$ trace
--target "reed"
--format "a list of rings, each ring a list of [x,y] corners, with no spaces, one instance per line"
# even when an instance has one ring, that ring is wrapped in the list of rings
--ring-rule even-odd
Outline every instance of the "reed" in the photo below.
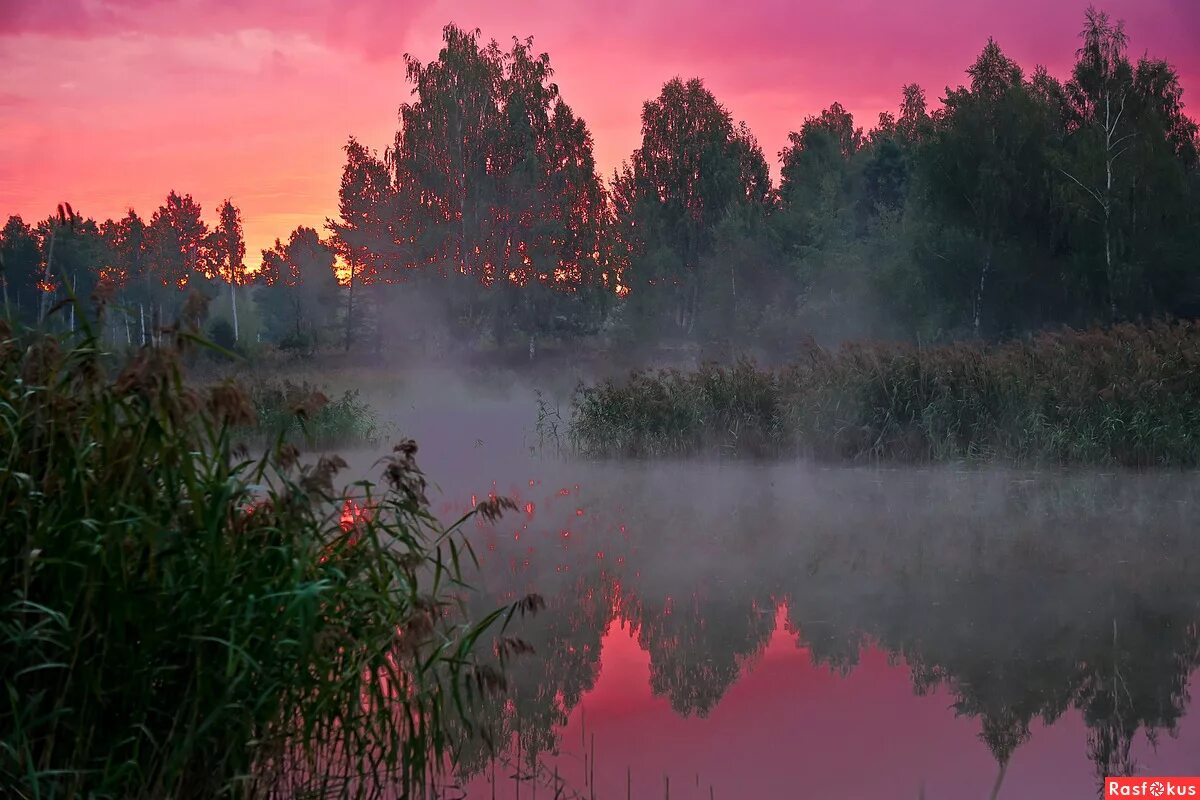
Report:
[[[358,390],[348,390],[332,398],[327,397],[324,389],[306,381],[264,379],[251,382],[242,380],[254,409],[256,421],[253,427],[244,431],[247,436],[259,440],[272,441],[280,437],[292,443],[322,449],[333,447],[375,445],[384,433],[374,409],[362,399]],[[314,397],[324,399],[309,415],[297,415],[294,411]]]
[[[473,557],[465,540],[430,514],[414,442],[403,442],[383,461],[381,486],[361,483],[337,494],[332,478],[345,463],[332,455],[304,465],[296,448],[280,437],[262,458],[251,459],[235,444],[234,432],[253,424],[254,404],[233,383],[193,390],[181,379],[180,352],[199,341],[188,330],[174,330],[174,346],[144,348],[117,373],[107,371],[99,340],[86,331],[71,338],[12,330],[0,323],[0,686],[0,796],[21,798],[182,798],[406,795],[454,757],[450,730],[468,727],[473,699],[504,686],[500,673],[473,660],[473,645],[488,627],[505,619],[503,609],[472,623],[458,612],[464,562]],[[511,504],[499,499],[481,503],[473,513],[493,518]],[[321,398],[309,397],[294,409],[301,416],[320,414]],[[347,501],[371,511],[344,520]]]
[[[963,343],[933,348],[893,344],[852,344],[833,351],[810,345],[796,363],[779,370],[762,370],[749,360],[726,366],[707,364],[691,372],[672,370],[632,373],[627,379],[577,389],[569,434],[576,450],[587,456],[667,456],[709,454],[765,456],[799,455],[834,461],[1001,461],[1020,464],[1077,464],[1143,466],[1195,466],[1200,461],[1200,327],[1180,322],[1043,334],[1030,339],[993,345]]]

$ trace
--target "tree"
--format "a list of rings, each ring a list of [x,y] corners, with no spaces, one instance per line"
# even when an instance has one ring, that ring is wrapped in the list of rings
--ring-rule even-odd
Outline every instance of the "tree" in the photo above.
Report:
[[[100,276],[101,270],[106,264],[108,254],[98,226],[94,219],[85,219],[71,208],[68,203],[59,206],[57,215],[43,221],[36,226],[42,253],[41,283],[43,304],[39,316],[43,320],[49,310],[49,303],[61,292],[77,301],[89,298]],[[76,308],[80,302],[71,302],[66,312],[70,329],[74,331],[76,324]]]
[[[149,274],[148,299],[151,303],[152,330],[160,330],[167,315],[174,312],[174,302],[190,284],[194,289],[204,283],[204,273],[208,266],[208,229],[202,218],[202,208],[188,195],[180,195],[171,190],[164,204],[157,209],[151,218],[146,234],[146,242]],[[170,302],[172,307],[164,310],[163,301]]]
[[[779,152],[781,163],[780,193],[786,216],[780,221],[791,226],[788,236],[793,247],[824,248],[846,235],[855,176],[852,172],[852,163],[863,146],[862,128],[855,127],[852,115],[839,104],[835,102],[818,116],[806,118],[799,132],[789,133],[790,146]]]
[[[481,47],[477,33],[447,26],[438,59],[425,65],[408,56],[408,79],[414,86],[415,100],[400,107],[402,124],[389,155],[394,168],[396,196],[392,279],[406,280],[410,274],[451,278],[453,314],[471,325],[487,325],[499,339],[518,329],[532,337],[561,321],[580,330],[598,324],[603,309],[605,273],[601,240],[607,214],[603,187],[595,171],[590,132],[559,95],[547,54],[535,54],[531,39],[515,40],[507,52],[493,42]]]
[[[1040,93],[1032,91],[1019,66],[1007,57],[991,38],[969,70],[970,86],[947,90],[942,109],[934,116],[919,155],[924,187],[931,210],[972,239],[974,271],[962,271],[960,254],[939,257],[938,272],[931,274],[926,286],[946,289],[952,315],[959,321],[965,315],[975,336],[983,335],[986,321],[996,329],[1010,322],[1003,313],[1017,306],[1016,295],[1033,291],[1022,282],[1046,279],[1046,275],[1029,270],[1027,260],[1031,253],[1046,252],[1037,241],[1053,222],[1047,214],[1051,163],[1047,146],[1053,142],[1058,122],[1047,113]],[[935,235],[954,241],[954,231],[935,231]]]
[[[666,290],[671,295],[670,314],[675,331],[691,331],[698,307],[697,273],[701,259],[712,251],[715,227],[737,206],[746,205],[765,212],[772,194],[767,166],[760,147],[744,125],[735,126],[729,113],[697,78],[684,82],[678,77],[665,84],[658,98],[644,103],[642,114],[642,143],[614,191],[622,196],[617,204],[630,219],[617,221],[620,227],[641,229],[632,243],[637,250],[631,254],[631,270],[638,275],[638,291]]]
[[[5,316],[28,320],[36,319],[39,299],[40,259],[38,238],[31,226],[24,222],[20,216],[10,216],[0,235],[0,284],[3,290],[3,300]]]
[[[235,342],[239,340],[239,328],[236,295],[236,287],[243,284],[246,278],[244,261],[245,247],[240,210],[227,198],[217,211],[219,222],[217,227],[212,231],[209,247],[213,261],[213,267],[218,277],[229,285],[231,307],[233,338]]]
[[[183,290],[196,273],[204,270],[207,266],[206,238],[208,233],[207,225],[203,221],[201,207],[188,195],[180,195],[171,190],[166,201],[152,216],[149,227],[148,246],[152,268],[164,285]]]
[[[339,192],[340,220],[327,220],[327,227],[334,234],[333,247],[346,264],[347,284],[343,339],[344,348],[348,351],[360,326],[360,310],[355,307],[355,287],[381,279],[389,264],[394,262],[393,255],[395,238],[389,220],[394,201],[394,192],[387,166],[364,146],[351,137],[344,149],[347,155]]]
[[[1089,246],[1094,234],[1084,234],[1076,249],[1087,258],[1097,253],[1103,268],[1102,280],[1109,318],[1113,320],[1175,300],[1184,292],[1195,294],[1196,284],[1191,276],[1196,230],[1194,183],[1189,185],[1188,174],[1196,169],[1196,125],[1182,113],[1181,91],[1175,71],[1163,61],[1144,58],[1134,65],[1127,56],[1127,39],[1123,22],[1113,23],[1108,15],[1089,6],[1071,81],[1066,86],[1068,141],[1067,163],[1061,170],[1075,192],[1067,197],[1075,203],[1075,219],[1088,229],[1100,228],[1099,246]],[[1161,297],[1157,300],[1145,294],[1147,287],[1152,294],[1157,285]]]
[[[1122,21],[1113,26],[1107,14],[1088,6],[1084,31],[1080,35],[1084,43],[1079,50],[1072,80],[1068,85],[1068,96],[1072,102],[1073,122],[1086,141],[1080,145],[1093,152],[1087,160],[1102,164],[1102,176],[1083,174],[1082,178],[1066,170],[1062,172],[1099,205],[1102,221],[1105,280],[1111,320],[1118,317],[1118,302],[1113,250],[1114,172],[1117,160],[1127,151],[1134,136],[1132,114],[1125,113],[1132,101],[1133,69],[1127,56],[1127,38]]]
[[[327,243],[322,242],[314,229],[302,226],[293,231],[286,246],[277,239],[272,249],[263,251],[264,271],[280,276],[275,281],[256,290],[255,301],[259,306],[268,334],[282,347],[311,350],[320,346],[325,334],[336,321],[339,289],[334,269],[335,252]]]
[[[121,306],[126,328],[126,343],[131,345],[133,341],[130,315],[133,302],[137,304],[139,321],[139,345],[144,345],[149,341],[146,330],[145,307],[152,290],[148,268],[146,224],[131,207],[124,218],[117,221],[107,220],[100,226],[100,231],[111,258],[112,277],[122,296]]]
[[[107,221],[101,231],[114,255],[115,265],[129,305],[136,303],[138,312],[139,344],[145,345],[155,341],[154,314],[170,291],[152,268],[150,249],[150,230],[132,207],[123,218],[115,222]],[[149,308],[149,321],[146,317]]]

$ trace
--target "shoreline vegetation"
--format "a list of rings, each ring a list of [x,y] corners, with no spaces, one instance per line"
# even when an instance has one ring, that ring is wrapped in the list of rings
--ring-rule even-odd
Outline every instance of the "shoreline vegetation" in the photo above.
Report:
[[[0,700],[0,795],[27,798],[152,798],[374,796],[400,788],[405,795],[452,762],[455,740],[471,727],[472,708],[484,694],[504,689],[502,670],[474,659],[476,641],[498,642],[500,659],[520,647],[502,634],[509,618],[538,608],[535,595],[472,620],[465,614],[463,569],[475,556],[457,527],[473,515],[492,522],[513,505],[501,497],[485,500],[453,526],[442,526],[429,510],[414,441],[402,441],[385,460],[379,487],[363,480],[338,493],[333,478],[346,462],[332,455],[307,464],[281,433],[257,460],[233,437],[256,417],[250,398],[234,383],[192,389],[182,378],[183,351],[202,343],[193,327],[168,330],[160,347],[144,347],[123,365],[112,363],[88,325],[72,336],[12,329],[0,320],[0,508],[0,678],[7,691]],[[299,418],[317,416],[326,399],[315,393],[288,398]]]
[[[802,456],[824,461],[922,463],[960,460],[1031,465],[1054,465],[1195,467],[1200,463],[1200,328],[1192,322],[1160,323],[1052,333],[996,345],[962,343],[927,348],[890,343],[856,343],[829,350],[810,343],[805,354],[787,367],[765,370],[746,358],[730,366],[707,363],[693,370],[633,371],[626,379],[579,387],[574,395],[568,435],[573,450],[586,457]]]

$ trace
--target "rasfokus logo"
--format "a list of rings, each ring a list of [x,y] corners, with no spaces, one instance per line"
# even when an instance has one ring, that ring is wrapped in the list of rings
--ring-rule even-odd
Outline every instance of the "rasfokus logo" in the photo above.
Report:
[[[1160,776],[1147,776],[1145,777],[1108,777],[1104,779],[1105,799],[1134,797],[1147,798],[1200,797],[1200,777]]]

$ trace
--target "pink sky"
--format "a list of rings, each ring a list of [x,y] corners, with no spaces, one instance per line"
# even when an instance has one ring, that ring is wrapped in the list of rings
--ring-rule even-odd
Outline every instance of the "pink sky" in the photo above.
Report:
[[[335,211],[343,144],[350,133],[380,151],[393,139],[398,104],[408,97],[402,54],[435,58],[442,26],[451,21],[507,43],[512,35],[535,36],[535,48],[549,53],[565,100],[589,123],[599,164],[606,176],[639,144],[640,106],[672,76],[701,76],[734,116],[749,123],[771,160],[803,118],[838,100],[867,128],[881,110],[895,108],[902,83],[917,81],[935,100],[949,83],[956,85],[990,34],[1027,69],[1041,62],[1060,78],[1069,71],[1086,3],[1056,0],[838,0],[834,2],[681,2],[437,0],[0,0],[0,213],[41,219],[63,200],[96,219],[119,216],[131,205],[147,218],[171,189],[193,194],[212,220],[218,202],[229,196],[244,212],[249,264],[258,265],[258,251],[300,224],[318,227]],[[1177,66],[1186,89],[1200,90],[1200,4],[1193,0],[1110,0],[1101,6],[1127,23],[1132,53],[1164,57]]]

